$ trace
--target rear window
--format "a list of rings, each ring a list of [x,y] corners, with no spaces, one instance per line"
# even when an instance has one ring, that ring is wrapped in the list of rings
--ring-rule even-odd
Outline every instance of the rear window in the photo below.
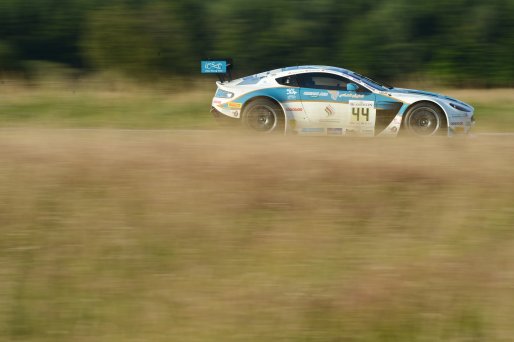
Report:
[[[242,79],[242,81],[237,84],[239,85],[251,85],[259,83],[264,77],[260,77],[256,75],[252,75],[254,76],[249,76]]]

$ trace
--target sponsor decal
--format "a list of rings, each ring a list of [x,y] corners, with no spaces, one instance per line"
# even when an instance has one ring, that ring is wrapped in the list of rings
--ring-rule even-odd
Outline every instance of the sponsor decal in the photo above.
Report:
[[[302,132],[305,133],[322,133],[324,132],[324,128],[302,128]]]
[[[364,96],[363,94],[347,93],[343,93],[339,95],[339,98],[363,98]]]
[[[339,96],[339,91],[332,90],[327,92],[329,93],[329,94],[332,99],[332,100],[336,101]]]
[[[346,129],[345,134],[349,136],[353,136],[358,135],[358,132],[354,129]]]
[[[343,133],[343,129],[341,128],[327,128],[327,134],[330,135],[342,135]]]
[[[213,103],[216,104],[220,104],[223,102],[220,100],[214,100]]]
[[[329,95],[328,92],[321,92],[317,91],[319,92],[311,91],[307,91],[303,93],[306,96],[311,96],[315,97],[322,96],[327,96]]]
[[[234,117],[239,117],[239,113],[240,115],[239,111],[233,111],[232,113]]]
[[[464,126],[464,122],[451,122],[450,125],[457,126]]]
[[[204,73],[226,73],[227,71],[227,62],[225,61],[201,61],[201,72]]]
[[[237,109],[241,109],[242,108],[242,104],[241,103],[233,102],[229,102],[228,105],[228,107]]]
[[[389,130],[394,133],[395,133],[399,130],[398,129],[395,125],[395,127],[393,127]]]
[[[298,92],[294,89],[286,89],[286,93],[288,97],[286,97],[290,100],[293,100],[297,98],[297,96]]]
[[[374,108],[374,101],[355,100],[350,100],[349,103],[351,108]]]
[[[333,116],[335,113],[335,109],[330,105],[329,105],[325,108],[325,112],[326,112],[328,116]]]
[[[303,108],[295,107],[286,107],[286,109],[285,107],[286,111],[291,111],[296,112],[303,111]]]

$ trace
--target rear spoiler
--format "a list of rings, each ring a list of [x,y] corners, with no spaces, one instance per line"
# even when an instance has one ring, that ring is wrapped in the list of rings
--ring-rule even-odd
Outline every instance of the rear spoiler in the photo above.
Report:
[[[201,73],[206,74],[217,74],[219,78],[220,82],[224,83],[226,81],[232,81],[232,76],[233,62],[232,58],[209,58],[201,61]]]

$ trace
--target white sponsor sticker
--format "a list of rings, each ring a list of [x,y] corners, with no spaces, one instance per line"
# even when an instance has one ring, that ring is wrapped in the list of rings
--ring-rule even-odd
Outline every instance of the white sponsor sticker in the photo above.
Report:
[[[361,94],[347,93],[343,93],[339,95],[339,98],[362,98],[365,96]]]
[[[374,108],[374,101],[355,100],[349,100],[350,107],[355,108]]]
[[[309,96],[316,96],[314,97],[321,96],[327,96],[330,94],[327,92],[320,92],[306,91],[302,93],[304,94],[302,95]]]

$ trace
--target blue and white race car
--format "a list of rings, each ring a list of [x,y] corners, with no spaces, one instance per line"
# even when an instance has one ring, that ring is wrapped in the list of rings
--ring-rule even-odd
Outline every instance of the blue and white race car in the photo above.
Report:
[[[352,71],[337,67],[308,65],[282,68],[226,82],[223,77],[217,84],[218,88],[212,102],[212,112],[216,117],[231,118],[240,122],[247,128],[260,132],[279,132],[310,135],[347,136],[396,136],[401,131],[411,135],[430,136],[438,134],[451,135],[458,133],[468,133],[474,122],[473,107],[461,101],[439,94],[416,90],[397,88],[382,84]],[[226,70],[226,65],[221,65],[211,62],[202,65],[202,71],[216,73]]]

